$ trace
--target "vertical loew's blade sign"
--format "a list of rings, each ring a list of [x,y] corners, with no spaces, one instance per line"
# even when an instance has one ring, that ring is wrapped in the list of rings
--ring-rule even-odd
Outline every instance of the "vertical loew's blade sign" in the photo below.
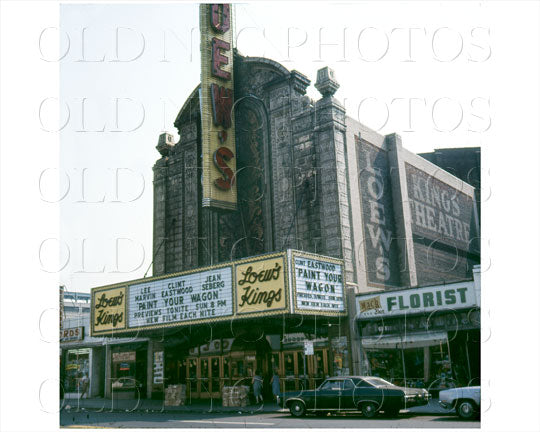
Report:
[[[233,106],[234,98],[233,65],[233,27],[232,6],[228,4],[200,4],[201,57],[201,105],[202,127],[202,206],[222,209],[235,210],[237,203],[237,191],[235,179],[236,169],[236,160],[235,137]]]

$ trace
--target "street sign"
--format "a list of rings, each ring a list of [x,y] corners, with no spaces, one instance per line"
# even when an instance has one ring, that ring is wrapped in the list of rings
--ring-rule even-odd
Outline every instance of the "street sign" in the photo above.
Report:
[[[314,353],[313,341],[304,341],[304,354],[307,355],[313,355]]]

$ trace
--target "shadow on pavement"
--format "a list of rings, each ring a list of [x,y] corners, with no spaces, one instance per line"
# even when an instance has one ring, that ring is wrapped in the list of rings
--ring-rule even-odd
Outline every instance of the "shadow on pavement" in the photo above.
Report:
[[[439,417],[435,419],[432,420],[435,421],[439,421],[443,422],[447,421],[458,422],[480,422],[480,418],[464,419],[463,419],[458,416],[447,416],[443,417]]]

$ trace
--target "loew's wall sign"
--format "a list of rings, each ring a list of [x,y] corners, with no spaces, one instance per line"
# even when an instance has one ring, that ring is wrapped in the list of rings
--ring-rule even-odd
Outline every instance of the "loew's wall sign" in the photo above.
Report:
[[[228,4],[200,4],[201,57],[201,92],[200,96],[202,127],[202,206],[224,209],[236,209],[237,195],[235,179],[236,167],[234,114],[233,110],[234,94],[233,69],[233,27],[232,6]]]

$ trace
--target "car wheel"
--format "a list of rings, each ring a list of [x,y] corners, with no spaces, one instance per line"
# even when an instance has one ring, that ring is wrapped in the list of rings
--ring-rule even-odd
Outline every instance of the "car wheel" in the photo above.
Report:
[[[304,415],[305,413],[305,407],[303,403],[299,401],[293,401],[289,407],[291,415],[295,416],[296,417],[300,417]]]
[[[469,419],[473,418],[476,414],[476,411],[473,405],[470,401],[461,401],[458,405],[456,409],[457,412],[459,416],[463,419]]]
[[[377,413],[377,406],[375,403],[371,402],[366,402],[362,404],[361,409],[363,416],[367,418],[374,418]]]

